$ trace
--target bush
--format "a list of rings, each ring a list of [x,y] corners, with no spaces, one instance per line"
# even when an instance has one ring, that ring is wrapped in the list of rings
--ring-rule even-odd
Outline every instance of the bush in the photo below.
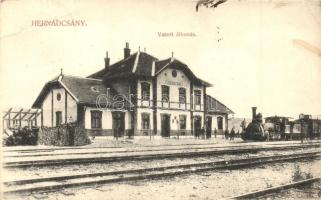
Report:
[[[82,127],[80,127],[75,124],[71,123],[72,124],[65,124],[61,125],[58,127],[42,127],[39,132],[39,144],[47,145],[64,146],[77,146],[89,144],[91,143],[86,130]]]
[[[32,128],[25,127],[17,129],[16,129],[12,131],[14,133],[3,140],[3,144],[6,146],[26,145],[37,145],[39,128]]]
[[[313,178],[313,174],[312,176],[311,172],[306,173],[301,171],[300,167],[297,165],[295,165],[294,170],[294,172],[292,176],[292,180],[296,182],[299,181],[306,179],[308,179]]]

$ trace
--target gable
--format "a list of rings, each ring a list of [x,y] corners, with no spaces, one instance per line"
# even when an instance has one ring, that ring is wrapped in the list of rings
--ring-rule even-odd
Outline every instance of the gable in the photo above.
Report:
[[[186,88],[190,88],[190,78],[186,75],[184,71],[173,67],[168,67],[160,72],[157,76],[157,84],[163,85],[178,86]]]
[[[184,72],[184,73],[189,79],[191,81],[196,85],[202,85],[207,87],[211,87],[212,85],[196,77],[196,76],[189,68],[186,64],[174,58],[170,58],[172,59],[167,59],[162,61],[158,61],[156,64],[156,70],[155,75],[157,75],[161,73],[163,71],[168,68],[179,70]]]

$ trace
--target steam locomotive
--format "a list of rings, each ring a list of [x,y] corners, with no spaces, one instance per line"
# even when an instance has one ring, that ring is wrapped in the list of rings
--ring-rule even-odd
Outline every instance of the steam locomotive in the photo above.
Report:
[[[256,107],[252,107],[252,121],[246,128],[243,123],[243,131],[240,137],[244,140],[260,141],[273,140],[298,140],[306,138],[313,139],[320,138],[321,128],[321,120],[317,119],[312,119],[311,115],[300,114],[299,119],[292,121],[291,122],[289,117],[274,116],[265,118],[265,123],[263,123],[262,114],[260,113],[256,114]]]

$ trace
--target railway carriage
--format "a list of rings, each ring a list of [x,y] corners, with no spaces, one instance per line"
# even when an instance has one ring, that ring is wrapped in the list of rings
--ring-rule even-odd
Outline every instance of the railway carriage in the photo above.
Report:
[[[265,123],[262,122],[262,114],[256,114],[256,107],[252,107],[252,122],[247,126],[242,134],[242,139],[245,140],[263,141],[266,140],[299,140],[305,138],[312,140],[315,139],[320,138],[321,128],[321,120],[317,119],[313,119],[311,115],[300,114],[299,119],[292,121],[291,122],[289,117],[279,116],[273,116],[265,118]]]
[[[300,136],[301,132],[303,134],[301,135],[305,138],[313,139],[320,138],[321,128],[321,120],[317,119],[312,119],[312,117],[313,116],[309,115],[300,114],[299,119],[298,119],[293,122],[292,123],[292,138],[294,139],[298,139],[302,136]]]

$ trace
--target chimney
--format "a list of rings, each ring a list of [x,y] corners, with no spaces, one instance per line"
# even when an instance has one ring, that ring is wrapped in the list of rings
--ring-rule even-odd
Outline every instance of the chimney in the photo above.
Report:
[[[108,70],[110,66],[110,58],[108,56],[108,51],[106,51],[106,57],[104,58],[105,62],[105,70]]]
[[[130,56],[130,53],[129,44],[130,43],[126,42],[126,47],[124,49],[124,59],[125,59]]]
[[[256,117],[256,111],[257,107],[252,107],[252,121],[254,121]]]

